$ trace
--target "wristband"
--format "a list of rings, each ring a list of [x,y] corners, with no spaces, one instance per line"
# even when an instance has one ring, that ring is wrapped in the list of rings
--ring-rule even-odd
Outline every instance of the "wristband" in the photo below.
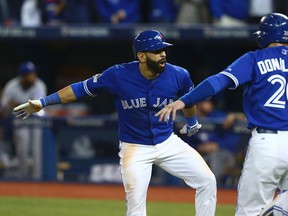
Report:
[[[186,119],[188,127],[189,126],[193,126],[198,122],[196,118],[196,116],[192,116],[194,117],[188,117],[190,118],[187,117]]]
[[[42,107],[43,108],[49,105],[58,104],[62,103],[61,102],[61,100],[59,96],[58,92],[56,92],[52,94],[42,98],[40,98],[40,100]]]

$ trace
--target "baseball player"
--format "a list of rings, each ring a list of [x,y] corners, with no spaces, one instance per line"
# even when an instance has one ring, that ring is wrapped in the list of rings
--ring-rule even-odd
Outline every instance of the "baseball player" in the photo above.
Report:
[[[115,104],[118,111],[119,138],[120,142],[119,146],[120,150],[119,154],[122,178],[126,194],[127,206],[127,216],[146,216],[146,195],[151,176],[152,164],[157,165],[171,174],[184,180],[188,186],[196,189],[196,216],[211,216],[215,214],[216,196],[216,182],[215,177],[201,156],[195,150],[173,133],[173,121],[159,122],[155,114],[162,108],[173,101],[174,97],[183,95],[193,88],[193,84],[186,69],[173,65],[166,62],[166,48],[173,45],[166,42],[163,34],[155,30],[146,30],[137,35],[133,41],[133,51],[138,60],[113,66],[87,80],[72,84],[49,96],[35,100],[31,100],[13,109],[16,116],[26,118],[31,114],[40,110],[48,105],[71,102],[88,95],[93,97],[102,91],[106,91],[115,96]],[[187,118],[187,123],[180,132],[192,135],[201,127],[195,116],[195,105],[190,108],[184,109],[184,114]]]
[[[30,98],[38,98],[46,96],[46,86],[44,82],[37,76],[37,70],[33,62],[28,61],[20,64],[17,72],[17,76],[9,81],[7,83],[4,87],[1,103],[3,110],[3,114],[4,118],[8,117],[14,107],[25,102]],[[22,178],[32,177],[40,180],[41,174],[41,147],[39,143],[41,139],[41,132],[39,128],[32,128],[28,126],[23,126],[21,127],[17,127],[13,129],[13,140],[15,144],[16,155],[19,162],[19,173]],[[32,140],[31,136],[32,132],[34,134],[34,138],[35,144]],[[36,114],[44,115],[43,111]]]
[[[171,113],[174,120],[176,111],[185,107],[189,107],[197,102],[214,95],[226,88],[235,89],[240,85],[244,85],[243,104],[245,114],[246,114],[248,127],[252,133],[241,177],[238,186],[238,197],[236,211],[236,216],[258,216],[262,209],[272,201],[277,188],[284,190],[288,188],[288,158],[287,154],[288,150],[288,110],[286,106],[287,100],[288,88],[287,84],[288,80],[288,18],[284,15],[277,13],[272,13],[262,17],[259,26],[259,31],[255,32],[257,38],[257,42],[261,49],[243,55],[221,72],[208,78],[201,83],[193,90],[176,101],[170,104],[156,114],[160,120],[167,120]]]

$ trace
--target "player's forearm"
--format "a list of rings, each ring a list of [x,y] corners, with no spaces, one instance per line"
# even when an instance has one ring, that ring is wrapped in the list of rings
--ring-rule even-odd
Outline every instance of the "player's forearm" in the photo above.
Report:
[[[59,91],[47,96],[40,99],[41,103],[43,108],[49,105],[57,104],[61,104],[72,102],[76,100],[77,99],[75,95],[71,86],[68,86],[60,90]]]
[[[183,109],[183,113],[186,118],[187,124],[190,126],[197,124],[198,120],[197,122],[196,113],[196,106],[192,106],[194,107],[188,108]]]
[[[183,109],[183,113],[186,118],[190,118],[196,116],[196,106],[194,106],[190,108],[185,108]]]
[[[198,102],[205,100],[205,99],[215,95],[226,88],[233,84],[233,81],[228,77],[222,74],[217,74],[212,76],[211,76],[206,79],[202,82],[194,89],[180,98],[180,100],[184,102],[186,108],[187,107],[193,105],[194,105]]]
[[[58,91],[58,94],[60,98],[61,102],[61,103],[65,104],[66,103],[72,102],[76,100],[77,100],[76,96],[71,86],[70,85]]]
[[[184,102],[186,108],[187,107],[193,105],[194,105],[198,102],[204,100],[209,97],[215,94],[214,88],[211,85],[207,79],[201,83],[194,89],[190,92],[181,97],[180,100]]]

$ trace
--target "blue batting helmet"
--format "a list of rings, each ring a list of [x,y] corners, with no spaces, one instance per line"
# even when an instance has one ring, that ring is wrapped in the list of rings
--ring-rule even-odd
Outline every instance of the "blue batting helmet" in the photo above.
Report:
[[[143,52],[156,51],[164,48],[169,46],[173,46],[174,45],[166,42],[165,43],[165,38],[162,33],[156,30],[147,30],[140,33],[134,38],[132,46],[135,57],[136,56],[138,52]]]
[[[260,48],[264,48],[268,46],[269,44],[273,42],[288,43],[288,17],[282,14],[278,13],[271,13],[262,17],[259,24],[259,30],[253,34],[257,35],[256,39],[257,43],[258,44]]]

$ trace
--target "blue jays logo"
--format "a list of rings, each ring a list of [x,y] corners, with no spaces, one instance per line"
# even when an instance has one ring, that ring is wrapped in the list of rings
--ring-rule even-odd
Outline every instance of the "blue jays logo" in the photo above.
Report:
[[[162,41],[163,35],[161,34],[159,34],[155,36],[154,39],[158,39],[158,40]]]
[[[284,49],[282,49],[282,53],[283,55],[287,55],[288,54],[288,50]]]

